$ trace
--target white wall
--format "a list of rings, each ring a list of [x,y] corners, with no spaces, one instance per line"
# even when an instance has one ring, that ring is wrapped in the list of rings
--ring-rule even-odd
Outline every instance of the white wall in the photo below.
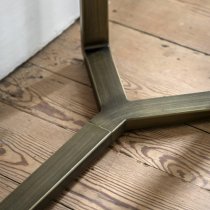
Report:
[[[42,48],[71,24],[72,24],[79,15],[79,0],[0,0],[0,79],[4,77],[13,70]]]

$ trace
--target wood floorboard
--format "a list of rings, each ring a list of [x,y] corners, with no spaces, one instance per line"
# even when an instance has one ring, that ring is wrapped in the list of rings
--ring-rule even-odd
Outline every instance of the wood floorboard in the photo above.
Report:
[[[209,201],[210,197],[210,120],[184,125],[136,131],[125,134],[84,174],[72,185],[68,186],[62,194],[48,209],[62,210],[75,209],[181,209],[206,210],[210,209]],[[96,104],[81,54],[80,43],[79,22],[69,29],[12,74],[0,83],[0,200],[4,198],[22,182],[85,124],[97,111]],[[210,5],[208,1],[200,0],[168,0],[163,2],[159,0],[152,1],[112,0],[110,6],[110,19],[111,45],[114,58],[128,98],[132,100],[204,91],[210,90],[210,57],[205,54],[210,53],[210,42],[206,41],[210,35],[208,27]],[[165,18],[157,18],[162,12],[166,12]]]
[[[202,52],[207,55],[210,55],[210,35],[209,31],[210,27],[209,20],[210,22],[210,2],[207,0],[164,0],[166,1],[156,0],[151,1],[143,0],[112,0],[110,4],[110,19],[132,28],[136,30],[142,31],[150,34],[170,41],[189,48],[198,51]]]
[[[99,160],[99,162],[86,172],[65,195],[64,197],[60,198],[59,202],[69,203],[74,209],[86,209],[90,210],[95,209],[99,210],[110,209],[123,210],[130,209],[134,210],[141,209],[163,209],[167,210],[172,209],[188,210],[195,209],[193,210],[202,209],[206,210],[210,208],[209,198],[210,193],[194,185],[182,181],[159,170],[149,167],[115,151],[109,151],[104,157]]]
[[[64,129],[40,119],[33,116],[24,112],[18,110],[7,105],[0,103],[1,110],[0,115],[1,119],[0,123],[1,155],[0,163],[1,167],[0,174],[13,180],[18,183],[20,183],[24,180],[33,172],[60,147],[70,138],[74,135],[74,132]]]
[[[62,76],[57,75],[38,67],[32,64],[28,65],[26,64],[21,67],[9,77],[4,80],[0,85],[0,100],[21,110],[34,115],[55,124],[73,131],[78,131],[96,112],[96,107],[95,100],[93,96],[92,89],[79,83],[73,81],[66,78]]]
[[[178,126],[174,127],[171,127],[137,131],[136,132],[128,133],[119,139],[113,148],[117,151],[135,159],[145,164],[161,170],[181,179],[201,187],[205,189],[210,190],[210,184],[209,180],[210,166],[209,156],[210,148],[210,138],[209,134],[191,127],[187,126]]]
[[[18,185],[19,184],[1,175],[0,176],[0,201],[1,201],[13,191]],[[65,206],[62,204],[60,204],[57,202],[52,201],[49,205],[49,207],[45,210],[70,210],[72,209]]]

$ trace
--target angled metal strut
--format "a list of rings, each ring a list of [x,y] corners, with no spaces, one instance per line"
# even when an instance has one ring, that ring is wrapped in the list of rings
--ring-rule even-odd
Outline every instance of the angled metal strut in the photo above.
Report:
[[[181,123],[210,116],[210,92],[199,93],[150,99],[131,102],[127,100],[116,69],[113,62],[109,46],[108,27],[108,0],[81,0],[81,20],[82,46],[84,58],[95,93],[100,112],[50,158],[0,204],[0,210],[20,210],[43,209],[43,206],[65,187],[65,184],[68,183],[81,173],[97,155],[101,155],[104,149],[124,132],[129,130],[154,126],[167,125],[174,123]]]

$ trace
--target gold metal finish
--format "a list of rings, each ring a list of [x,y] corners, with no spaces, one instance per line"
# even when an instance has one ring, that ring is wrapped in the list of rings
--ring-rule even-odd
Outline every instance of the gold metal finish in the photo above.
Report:
[[[81,17],[82,45],[84,57],[87,67],[95,92],[99,107],[101,111],[72,138],[12,193],[0,204],[0,210],[17,210],[40,209],[50,199],[57,193],[79,173],[86,168],[96,155],[101,155],[104,149],[124,132],[128,130],[156,126],[167,125],[175,123],[182,123],[210,116],[210,92],[158,98],[136,101],[129,101],[127,100],[111,55],[109,47],[108,32],[108,5],[107,0],[81,0]]]

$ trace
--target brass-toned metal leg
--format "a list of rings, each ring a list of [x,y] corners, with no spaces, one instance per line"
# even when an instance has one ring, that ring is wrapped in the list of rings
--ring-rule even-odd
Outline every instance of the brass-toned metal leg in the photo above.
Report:
[[[82,49],[85,61],[87,65],[89,74],[94,88],[99,108],[108,106],[113,105],[121,104],[126,101],[126,97],[114,64],[112,58],[111,53],[109,47],[108,19],[108,0],[93,0],[89,1],[81,0],[81,27],[82,45]]]
[[[108,32],[108,0],[81,0],[81,20],[82,42],[82,48],[84,57],[92,84],[95,92],[99,107],[102,110],[71,139],[63,146],[36,171],[0,204],[0,210],[17,210],[40,209],[44,205],[64,187],[66,183],[70,182],[76,176],[93,160],[96,155],[100,155],[103,150],[126,130],[184,122],[195,120],[206,117],[210,117],[210,92],[158,98],[136,101],[131,102],[127,100],[111,55],[109,47]]]
[[[122,86],[116,69],[112,59],[111,53],[109,47],[104,47],[99,49],[91,50],[85,50],[84,55],[89,73],[95,92],[99,107],[103,109],[111,106],[111,107],[119,105],[121,105],[127,102],[125,94]]]

